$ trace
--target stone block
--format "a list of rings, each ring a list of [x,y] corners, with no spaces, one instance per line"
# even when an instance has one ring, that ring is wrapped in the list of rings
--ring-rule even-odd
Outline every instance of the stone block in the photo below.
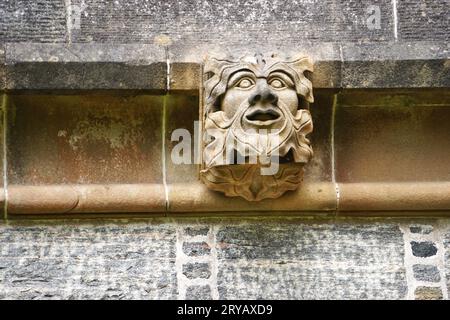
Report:
[[[0,43],[0,92],[2,92],[6,87],[6,45],[2,43]]]
[[[444,251],[443,255],[444,257],[444,271],[446,279],[446,284],[448,292],[450,292],[450,226],[448,223],[443,231],[442,239]]]
[[[410,232],[416,234],[429,234],[433,231],[433,227],[430,225],[412,225],[414,226],[410,226]]]
[[[421,287],[417,287],[414,293],[415,295],[415,299],[418,300],[442,300],[443,296],[442,291],[440,287],[429,287],[419,286]]]
[[[174,226],[160,221],[128,221],[122,220],[95,222],[71,221],[36,223],[11,223],[7,225],[1,225],[0,240],[2,244],[0,251],[0,298],[9,299],[175,299],[177,292],[176,285],[177,281],[175,267],[175,246],[176,236]]]
[[[190,63],[174,62],[170,64],[170,76],[169,93],[179,93],[195,95],[199,95],[199,90],[201,83],[201,77],[200,73],[201,67],[199,63]]]
[[[450,182],[444,182],[437,183],[431,182],[402,182],[398,183],[392,182],[383,183],[369,182],[360,183],[339,183],[339,192],[340,196],[339,209],[341,215],[354,215],[358,214],[369,215],[371,211],[376,211],[380,214],[389,215],[416,215],[423,216],[432,213],[432,210],[443,210],[438,213],[445,216],[450,205]]]
[[[197,285],[193,286],[189,286],[187,289],[186,294],[186,300],[210,300],[212,299],[211,290],[210,286],[206,285]]]
[[[393,90],[385,93],[354,91],[338,95],[336,112],[335,129],[336,178],[338,182],[346,183],[355,182],[446,182],[450,181],[449,163],[450,155],[450,127],[446,124],[450,122],[449,96],[447,90],[426,90],[413,92],[406,90]]]
[[[343,64],[342,65],[342,84],[343,88],[382,88],[449,87],[450,83],[449,75],[450,71],[448,46],[445,42],[431,41],[426,42],[412,43],[407,42],[384,44],[362,44],[346,43],[342,45]]]
[[[115,89],[122,90],[147,90],[147,92],[162,93],[166,91],[167,73],[167,68],[164,56],[164,50],[156,45],[133,44],[116,46],[108,44],[73,44],[66,46],[59,44],[8,44],[6,61],[7,65],[7,72],[6,87],[10,90],[20,90],[24,89],[33,90],[111,90]]]
[[[432,265],[428,265],[416,264],[418,265],[413,265],[414,278],[419,281],[438,282],[439,282],[441,278],[440,275],[439,271],[437,267]]]
[[[197,279],[195,278],[207,279],[211,276],[210,265],[207,263],[188,263],[183,265],[183,274],[189,279]]]
[[[392,4],[390,0],[350,1],[331,0],[321,1],[306,1],[287,3],[255,0],[249,1],[235,0],[227,3],[203,1],[193,3],[185,0],[169,3],[159,0],[138,3],[123,1],[107,3],[95,0],[84,7],[80,16],[80,28],[71,30],[72,42],[109,42],[118,43],[149,42],[160,35],[166,35],[174,42],[192,45],[199,43],[207,43],[212,47],[226,42],[234,44],[244,43],[263,44],[270,42],[279,44],[286,43],[293,46],[306,40],[336,41],[336,39],[350,41],[385,41],[393,38],[394,31],[393,24]],[[372,5],[376,5],[380,12],[380,26],[370,27],[367,21],[372,13],[368,11]]]
[[[161,148],[162,97],[146,95],[101,95],[13,95],[9,97],[9,112],[10,112],[8,133],[9,151],[9,183],[22,185],[57,184],[162,183]],[[41,129],[45,122],[45,130]]]
[[[287,221],[254,221],[237,225],[225,223],[218,229],[217,238],[218,274],[217,279],[220,299],[400,299],[405,297],[407,292],[406,275],[403,265],[404,248],[402,235],[397,225],[387,223],[361,222],[349,223],[335,220],[331,223],[300,223],[295,219]]]
[[[5,123],[4,119],[6,111],[8,98],[6,94],[0,91],[0,166],[1,164],[0,173],[0,221],[6,217],[5,212],[5,203],[6,195],[5,184],[4,163],[5,159],[4,155],[5,147],[4,143],[5,133],[5,129],[4,127]],[[1,75],[1,71],[2,65],[0,61],[0,77]],[[1,54],[0,57],[1,60]]]
[[[183,230],[186,235],[192,237],[200,235],[201,236],[205,236],[207,235],[209,231],[209,227],[208,226],[202,227],[193,227],[189,226],[191,227],[187,227]]]
[[[183,252],[188,256],[194,256],[192,257],[209,255],[211,251],[211,249],[209,245],[205,242],[184,242],[183,245]]]
[[[103,212],[120,212],[129,211],[148,212],[165,210],[165,195],[162,183],[162,165],[161,160],[162,140],[161,131],[163,98],[159,96],[139,95],[103,95],[13,95],[9,97],[8,118],[8,154],[9,164],[8,168],[9,186],[11,188],[10,213],[32,213]],[[43,189],[32,187],[46,185]],[[45,130],[41,129],[45,121]]]
[[[43,42],[47,43],[62,42],[66,41],[66,8],[65,1],[44,0],[37,1],[17,0],[9,0],[0,2],[0,42]]]
[[[448,41],[450,38],[450,26],[448,22],[448,2],[445,0],[424,0],[420,1],[414,0],[403,0],[397,2],[398,30],[398,38],[402,40],[407,40],[426,41],[430,39]]]
[[[428,241],[419,242],[415,241],[411,241],[410,245],[411,243],[412,252],[414,256],[423,258],[430,257],[436,255],[436,254],[438,250],[435,243]]]

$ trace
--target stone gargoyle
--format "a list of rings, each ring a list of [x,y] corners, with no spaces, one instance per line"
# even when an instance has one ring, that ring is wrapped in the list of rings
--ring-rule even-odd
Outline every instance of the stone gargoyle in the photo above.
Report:
[[[274,55],[267,57],[256,55],[233,59],[206,58],[203,71],[203,85],[202,126],[205,138],[202,144],[202,165],[199,178],[211,189],[222,192],[227,196],[240,196],[249,201],[258,201],[268,198],[277,198],[287,191],[297,189],[303,178],[303,167],[311,159],[313,152],[306,135],[312,132],[313,126],[308,104],[313,102],[312,83],[307,77],[313,70],[312,60],[305,56],[288,59],[281,59]]]

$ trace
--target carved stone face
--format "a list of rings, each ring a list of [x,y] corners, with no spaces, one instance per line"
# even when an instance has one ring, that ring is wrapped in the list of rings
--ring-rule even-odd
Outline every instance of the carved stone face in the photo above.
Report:
[[[242,58],[237,61],[210,59],[205,64],[204,102],[205,100],[203,127],[210,139],[205,143],[203,153],[203,169],[200,177],[206,185],[214,190],[223,192],[229,196],[240,196],[250,201],[278,197],[286,191],[296,189],[302,178],[303,166],[312,157],[312,150],[305,135],[312,131],[312,123],[309,111],[304,107],[313,100],[311,83],[304,74],[305,70],[312,72],[312,63],[308,58],[303,57],[286,61],[271,58],[265,59],[260,56]],[[262,174],[260,169],[271,165],[275,160],[280,168],[271,174]]]
[[[248,70],[242,70],[233,74],[228,81],[227,90],[223,98],[221,105],[221,109],[225,114],[227,118],[233,118],[240,108],[244,106],[248,109],[243,114],[241,126],[244,130],[253,129],[280,129],[286,119],[281,112],[279,105],[283,104],[292,115],[296,114],[299,103],[293,80],[285,73],[281,71],[276,71],[272,72],[266,77],[263,75],[258,75]]]

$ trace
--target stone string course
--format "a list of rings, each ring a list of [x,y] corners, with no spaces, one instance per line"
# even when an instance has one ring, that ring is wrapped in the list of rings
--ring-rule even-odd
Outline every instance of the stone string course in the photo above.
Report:
[[[190,218],[180,219],[154,218],[143,220],[120,220],[84,221],[68,220],[9,222],[0,226],[0,299],[198,299],[442,299],[448,299],[450,271],[450,224],[444,219],[371,219],[241,218]],[[411,242],[432,243],[437,249],[436,253],[432,250],[418,252],[412,249]],[[431,255],[424,257],[417,257],[425,252]]]

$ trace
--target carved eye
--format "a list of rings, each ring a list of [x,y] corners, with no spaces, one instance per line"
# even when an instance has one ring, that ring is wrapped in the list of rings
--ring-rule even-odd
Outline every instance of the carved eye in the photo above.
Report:
[[[250,87],[254,85],[254,82],[252,80],[248,78],[243,78],[245,79],[240,80],[237,84],[236,86],[240,88],[241,88],[245,89]]]
[[[270,84],[272,87],[277,89],[284,88],[285,86],[284,82],[282,80],[278,79],[275,79],[271,81]]]

